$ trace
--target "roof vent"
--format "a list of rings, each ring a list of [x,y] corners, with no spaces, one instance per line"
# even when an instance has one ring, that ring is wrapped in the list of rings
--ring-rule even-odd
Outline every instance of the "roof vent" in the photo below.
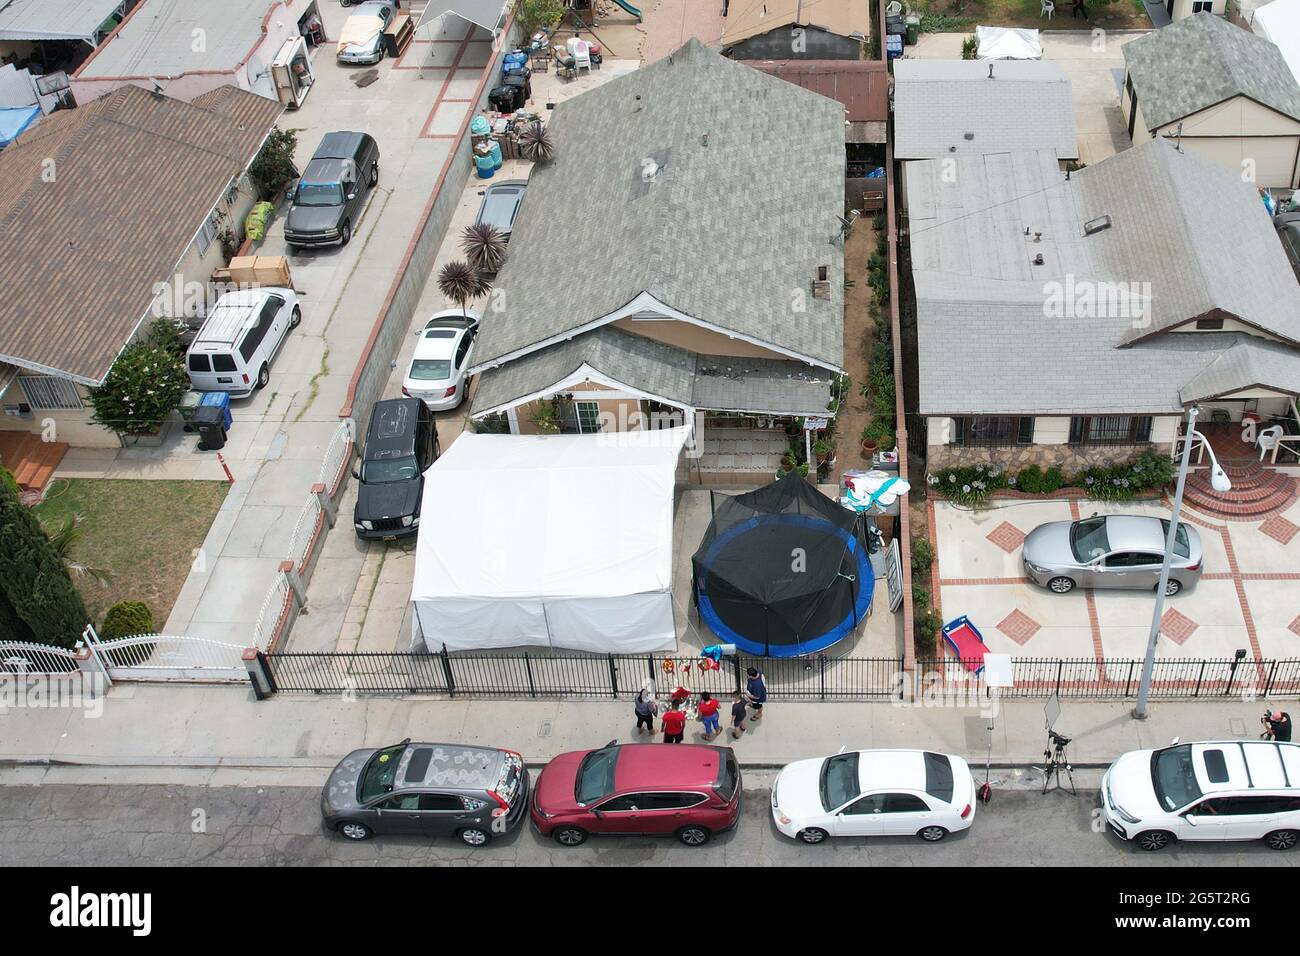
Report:
[[[963,134],[963,138],[967,141],[973,141],[975,135],[973,131],[968,131]]]
[[[988,79],[994,79],[994,63],[990,61],[989,66]]]
[[[1034,259],[1032,261],[1034,265],[1044,265],[1044,257],[1042,253],[1040,253],[1035,255]]]
[[[823,265],[817,268],[816,276],[812,285],[813,297],[817,299],[829,300],[831,297],[831,284],[829,280],[829,266]]]
[[[1111,227],[1112,221],[1110,215],[1104,215],[1099,217],[1089,220],[1084,223],[1084,232],[1085,236],[1094,235]]]

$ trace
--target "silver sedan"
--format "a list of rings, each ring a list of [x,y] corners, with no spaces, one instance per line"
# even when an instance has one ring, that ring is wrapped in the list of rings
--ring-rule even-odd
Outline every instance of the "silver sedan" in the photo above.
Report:
[[[1052,522],[1038,526],[1025,539],[1022,555],[1023,564],[1028,577],[1037,584],[1060,594],[1068,593],[1076,587],[1093,588],[1153,589],[1157,586],[1164,557],[1169,520],[1152,517],[1118,515],[1094,516],[1074,522]],[[1196,529],[1181,522],[1177,530],[1166,595],[1171,597],[1200,578],[1203,559],[1202,543]]]

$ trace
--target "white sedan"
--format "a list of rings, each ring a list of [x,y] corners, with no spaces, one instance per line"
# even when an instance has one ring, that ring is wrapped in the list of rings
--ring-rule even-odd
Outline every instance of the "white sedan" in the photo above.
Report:
[[[809,844],[819,844],[830,836],[917,836],[929,842],[941,841],[948,833],[968,829],[973,823],[976,799],[975,784],[966,761],[959,757],[918,750],[896,750],[847,751],[830,757],[798,761],[783,768],[772,788],[772,814],[777,827],[783,834]]]
[[[402,394],[408,397],[420,399],[433,411],[443,411],[457,408],[464,399],[468,384],[465,374],[478,330],[479,312],[452,309],[436,313],[417,333],[419,340],[403,381]]]

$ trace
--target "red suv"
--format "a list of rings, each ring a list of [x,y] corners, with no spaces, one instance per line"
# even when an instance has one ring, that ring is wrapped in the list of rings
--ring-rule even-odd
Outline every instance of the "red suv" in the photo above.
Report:
[[[539,832],[566,846],[580,846],[590,834],[675,834],[687,846],[704,845],[713,833],[734,828],[739,818],[742,786],[739,768],[731,748],[702,745],[638,744],[618,745],[613,742],[598,750],[572,752],[559,755],[545,767],[537,781],[531,817]]]

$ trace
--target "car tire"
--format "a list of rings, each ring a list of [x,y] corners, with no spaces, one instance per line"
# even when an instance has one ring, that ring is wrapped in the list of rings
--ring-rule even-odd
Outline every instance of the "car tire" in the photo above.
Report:
[[[379,183],[379,168],[377,162],[372,165],[371,177],[370,177],[369,188],[373,189]]]
[[[689,847],[698,847],[707,843],[711,837],[711,833],[708,829],[701,826],[690,825],[680,828],[676,834],[680,842]]]
[[[255,388],[259,390],[263,389],[269,382],[270,375],[269,370],[269,365],[264,362],[259,370]]]
[[[298,327],[301,322],[302,317],[300,307],[295,306],[292,312],[289,326],[291,329]]]
[[[566,847],[575,847],[584,843],[588,836],[587,832],[578,827],[562,826],[556,829],[552,835],[555,841]]]
[[[349,222],[345,221],[341,228],[341,237],[340,246],[347,246],[352,236],[352,230]]]
[[[1165,831],[1154,830],[1152,831],[1143,831],[1135,836],[1134,841],[1142,851],[1153,852],[1163,849],[1173,841],[1172,835]]]
[[[358,842],[369,839],[373,836],[373,832],[369,826],[363,823],[355,821],[346,821],[338,826],[337,830],[341,835],[350,840]]]
[[[808,828],[799,831],[796,835],[799,840],[808,845],[816,845],[825,841],[828,836],[827,832],[819,828]]]
[[[944,828],[940,826],[929,826],[918,831],[917,836],[921,839],[926,842],[936,843],[941,841],[948,835],[948,831]]]
[[[1300,833],[1294,830],[1278,830],[1267,834],[1264,838],[1265,845],[1272,849],[1282,851],[1293,849],[1300,840]]]
[[[476,827],[471,827],[460,830],[457,834],[464,843],[473,847],[480,847],[485,845],[490,842],[491,836],[487,830]]]
[[[1171,597],[1176,596],[1182,589],[1182,583],[1172,577],[1166,582],[1165,597]]]
[[[1047,584],[1048,589],[1058,594],[1066,594],[1071,592],[1075,587],[1075,582],[1070,578],[1063,576],[1058,576],[1049,580]]]

